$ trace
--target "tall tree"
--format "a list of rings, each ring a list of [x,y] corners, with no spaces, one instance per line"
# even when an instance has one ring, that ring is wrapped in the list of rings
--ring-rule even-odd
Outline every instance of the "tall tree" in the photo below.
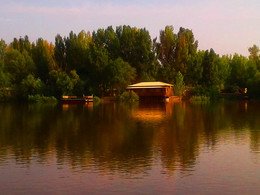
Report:
[[[205,52],[204,51],[200,51],[196,53],[195,56],[192,57],[187,65],[187,71],[185,75],[185,81],[187,85],[195,86],[199,83],[202,78],[203,67],[202,66],[202,62],[204,55]]]
[[[231,70],[230,71],[230,75],[228,80],[228,84],[231,85],[235,85],[241,87],[246,87],[247,79],[246,72],[247,70],[248,58],[245,57],[241,55],[235,54],[234,54],[230,62],[230,66]]]
[[[220,91],[224,88],[224,85],[230,73],[230,71],[229,60],[227,56],[222,56],[222,58],[217,54],[216,54],[212,48],[209,52],[208,49],[204,54],[204,56],[202,61],[202,65],[203,69],[201,82],[200,83],[207,87],[212,87]]]
[[[173,26],[166,26],[165,29],[160,31],[160,42],[158,45],[159,48],[158,53],[158,57],[161,63],[164,67],[171,67],[171,70],[174,66],[175,62],[175,56],[176,40],[176,36],[173,31],[174,30]]]
[[[254,45],[253,46],[248,49],[248,50],[250,53],[249,59],[250,59],[255,63],[258,70],[260,71],[260,51],[258,46]]]
[[[91,93],[102,96],[106,88],[106,82],[104,72],[105,67],[108,65],[109,61],[108,53],[106,49],[102,47],[98,47],[93,43],[92,43],[89,48],[87,62],[88,66],[86,68],[86,75],[85,80],[86,78],[86,84],[85,88],[88,93]]]
[[[50,71],[54,70],[58,69],[57,68],[54,58],[54,47],[51,42],[50,44],[45,40],[44,40],[41,38],[39,38],[36,43],[36,45],[33,45],[32,52],[33,59],[36,65],[37,69],[37,75],[42,81],[46,83],[47,82],[48,74]]]
[[[202,78],[201,83],[206,86],[208,87],[212,87],[216,85],[217,81],[217,65],[219,58],[219,57],[212,48],[210,51],[206,50],[204,54],[204,56],[202,62],[203,71],[202,74]]]
[[[120,56],[124,61],[128,62],[131,66],[135,68],[137,73],[137,80],[142,80],[143,75],[141,74],[148,71],[150,66],[154,59],[154,56],[152,50],[152,43],[151,38],[148,31],[144,28],[144,29],[131,28],[130,26],[120,26],[116,28],[116,33],[118,38],[120,42]]]
[[[5,70],[3,64],[2,65],[0,61],[0,89],[2,89],[10,86],[10,74],[6,71]]]
[[[55,41],[54,53],[56,64],[57,62],[57,65],[61,70],[66,71],[67,69],[66,55],[66,51],[65,40],[60,35],[59,33],[57,36],[56,34]]]
[[[105,75],[108,85],[107,87],[112,90],[115,89],[119,90],[117,91],[122,91],[133,81],[134,81],[136,74],[135,69],[132,67],[126,62],[125,62],[120,58],[117,59],[110,62],[105,68]]]
[[[217,73],[219,89],[224,89],[225,85],[226,84],[229,77],[230,77],[231,71],[230,63],[231,61],[231,56],[225,55],[223,55],[220,59],[220,61],[218,65],[218,71]]]
[[[174,67],[176,71],[181,71],[181,73],[185,75],[185,74],[187,71],[188,66],[189,63],[193,63],[193,61],[196,56],[197,49],[198,45],[198,41],[195,41],[195,39],[192,31],[181,27],[179,30],[176,41],[175,58],[175,62]]]
[[[174,91],[174,93],[175,95],[180,97],[181,96],[182,96],[185,89],[185,85],[183,76],[180,71],[177,73],[175,80]]]
[[[8,92],[7,88],[11,86],[10,79],[10,74],[4,70],[3,63],[2,65],[0,61],[0,101],[4,101],[7,100],[8,96]]]
[[[67,66],[66,71],[69,72],[74,69],[78,71],[80,73],[84,68],[87,58],[87,53],[90,45],[92,41],[92,38],[89,32],[87,33],[84,31],[82,31],[77,35],[71,31],[69,35],[70,36],[65,39],[66,54],[66,58]]]
[[[7,46],[7,45],[3,39],[1,39],[0,42],[0,64],[2,60],[3,61],[4,60],[4,56]]]
[[[10,49],[6,51],[4,61],[4,67],[6,71],[10,74],[12,84],[17,85],[29,74],[33,74],[35,71],[35,66],[33,61],[30,56],[29,57],[27,53],[21,54],[18,50],[12,49],[10,47]]]
[[[32,45],[29,40],[29,37],[26,35],[24,38],[20,37],[19,40],[16,38],[14,38],[13,42],[10,43],[11,48],[15,49],[21,52],[21,53],[26,52],[31,56]]]
[[[95,30],[92,34],[93,40],[97,47],[103,47],[106,49],[107,49],[109,56],[110,59],[114,60],[120,56],[120,44],[119,39],[117,35],[112,26],[110,26],[106,28],[108,29],[98,29],[96,33]]]

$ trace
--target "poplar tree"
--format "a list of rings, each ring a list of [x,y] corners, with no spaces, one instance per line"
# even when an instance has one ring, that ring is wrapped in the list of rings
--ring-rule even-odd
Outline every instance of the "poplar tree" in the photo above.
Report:
[[[177,73],[175,80],[174,91],[174,93],[175,95],[180,97],[181,96],[182,96],[185,89],[185,84],[183,80],[184,78],[180,71]]]

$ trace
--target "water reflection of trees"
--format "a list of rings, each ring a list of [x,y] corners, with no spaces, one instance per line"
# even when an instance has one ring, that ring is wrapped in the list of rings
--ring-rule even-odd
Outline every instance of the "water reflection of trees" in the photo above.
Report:
[[[223,102],[225,103],[205,104],[206,105],[196,104],[180,103],[171,105],[172,111],[172,115],[165,120],[160,133],[161,157],[163,166],[168,170],[174,171],[177,167],[183,170],[187,169],[190,172],[193,168],[200,150],[213,150],[216,148],[220,141],[230,142],[235,137],[236,140],[245,140],[242,142],[247,142],[247,137],[250,136],[251,148],[252,151],[259,151],[260,149],[259,128],[260,130],[259,114],[260,114],[258,109],[259,103],[253,102]]]
[[[42,159],[47,159],[50,151],[56,152],[58,164],[70,163],[72,167],[79,166],[87,168],[90,166],[103,170],[111,171],[116,170],[124,173],[129,172],[142,173],[149,168],[152,154],[150,147],[152,144],[152,136],[151,132],[139,129],[139,126],[131,121],[129,109],[121,106],[111,105],[102,106],[92,109],[82,106],[77,106],[67,109],[48,107],[26,107],[2,106],[0,110],[1,114],[0,140],[1,156],[5,156],[7,152],[6,147],[10,148],[12,153],[19,163],[25,163],[29,164],[31,159],[36,156]]]
[[[230,102],[212,105],[194,105],[186,103],[148,105],[144,104],[134,107],[112,104],[101,105],[97,107],[77,106],[72,107],[20,106],[0,105],[0,151],[1,161],[8,155],[13,155],[18,163],[29,164],[34,157],[42,163],[47,162],[50,154],[55,154],[58,165],[70,164],[72,168],[88,169],[92,168],[112,173],[117,172],[124,174],[145,174],[151,169],[154,158],[160,159],[162,165],[168,172],[176,169],[191,170],[196,162],[197,157],[201,149],[213,150],[222,138],[228,139],[228,136],[238,137],[249,134],[251,151],[259,151],[259,133],[260,125],[259,118],[258,103]]]

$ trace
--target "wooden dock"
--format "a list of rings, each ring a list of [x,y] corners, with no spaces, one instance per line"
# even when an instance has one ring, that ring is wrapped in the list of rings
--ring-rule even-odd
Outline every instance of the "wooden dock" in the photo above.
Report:
[[[93,95],[91,96],[84,96],[80,97],[76,96],[62,96],[61,103],[64,104],[83,104],[93,102]]]

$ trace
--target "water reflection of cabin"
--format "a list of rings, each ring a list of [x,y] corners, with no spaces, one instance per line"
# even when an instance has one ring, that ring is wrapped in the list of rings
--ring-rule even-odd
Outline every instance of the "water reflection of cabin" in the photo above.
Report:
[[[127,88],[128,91],[133,91],[141,98],[157,98],[155,99],[162,98],[168,98],[172,96],[173,96],[173,85],[167,83],[159,82],[141,82],[131,85],[130,84]]]

